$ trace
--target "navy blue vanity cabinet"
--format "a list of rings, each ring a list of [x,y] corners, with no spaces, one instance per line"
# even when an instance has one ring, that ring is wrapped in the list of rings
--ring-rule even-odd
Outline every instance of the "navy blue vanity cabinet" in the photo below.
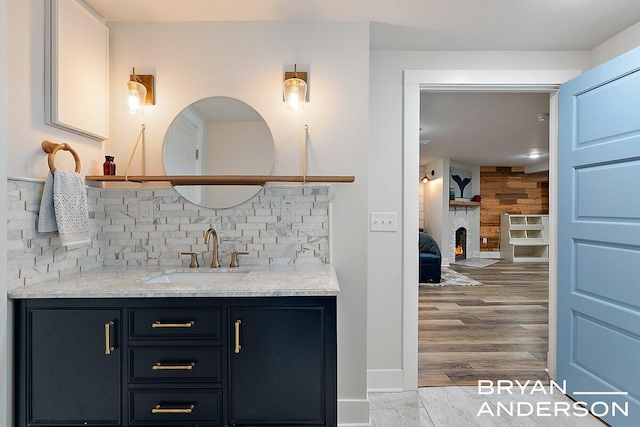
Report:
[[[337,423],[336,297],[239,297],[235,298],[157,298],[33,299],[15,300],[16,427],[73,426],[269,426],[290,427],[313,426],[335,427]]]
[[[336,426],[336,363],[335,298],[290,298],[285,299],[273,299],[243,300],[244,304],[231,306],[229,310],[230,343],[229,348],[229,426]],[[234,304],[242,301],[235,299]]]
[[[18,353],[27,357],[17,358],[17,419],[20,426],[63,426],[81,425],[104,426],[122,425],[122,359],[123,355],[122,312],[119,308],[88,306],[65,306],[46,300],[22,300],[16,318],[19,332],[16,344]]]

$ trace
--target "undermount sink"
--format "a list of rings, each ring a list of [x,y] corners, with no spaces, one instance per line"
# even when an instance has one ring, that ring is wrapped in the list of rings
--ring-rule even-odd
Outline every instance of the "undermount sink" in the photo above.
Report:
[[[237,281],[241,279],[249,273],[247,272],[214,271],[200,271],[196,272],[167,272],[142,281],[145,283],[229,283]]]

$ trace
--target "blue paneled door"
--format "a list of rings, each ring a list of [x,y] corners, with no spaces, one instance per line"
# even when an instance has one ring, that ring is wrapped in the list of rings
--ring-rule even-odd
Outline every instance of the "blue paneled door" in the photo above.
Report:
[[[615,427],[640,426],[640,47],[584,74],[560,87],[559,131],[558,252],[558,381],[565,381],[569,394],[578,401],[585,402],[588,408]]]

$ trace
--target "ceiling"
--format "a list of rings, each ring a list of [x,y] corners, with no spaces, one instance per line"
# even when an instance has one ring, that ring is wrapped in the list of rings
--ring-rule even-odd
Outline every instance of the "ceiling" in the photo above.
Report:
[[[361,21],[371,22],[371,49],[423,50],[590,50],[640,20],[640,1],[636,0],[368,0],[245,0],[223,1],[200,0],[85,0],[108,21]]]
[[[539,121],[538,114],[549,114],[550,97],[549,93],[522,93],[436,92],[422,92],[420,106],[420,164],[425,165],[439,158],[448,158],[470,166],[524,166],[537,164],[548,161],[549,143],[549,123],[547,116],[544,121]],[[540,158],[532,159],[527,156],[532,153],[542,154]]]
[[[84,0],[108,21],[349,21],[370,22],[370,46],[372,50],[493,51],[589,51],[640,20],[640,0],[348,0],[240,0],[228,1],[192,0]],[[515,166],[537,163],[548,159],[529,160],[525,155],[534,150],[548,154],[548,122],[538,122],[537,113],[548,113],[548,94],[427,93],[422,95],[421,124],[423,131],[420,139],[431,139],[431,144],[421,146],[421,165],[437,157],[447,157],[469,165]]]

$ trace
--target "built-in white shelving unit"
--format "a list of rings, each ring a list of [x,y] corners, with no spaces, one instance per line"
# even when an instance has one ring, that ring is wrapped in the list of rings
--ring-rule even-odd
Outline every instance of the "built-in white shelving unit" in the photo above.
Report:
[[[549,256],[549,215],[519,215],[503,214],[501,217],[501,258],[516,262],[548,262]]]

